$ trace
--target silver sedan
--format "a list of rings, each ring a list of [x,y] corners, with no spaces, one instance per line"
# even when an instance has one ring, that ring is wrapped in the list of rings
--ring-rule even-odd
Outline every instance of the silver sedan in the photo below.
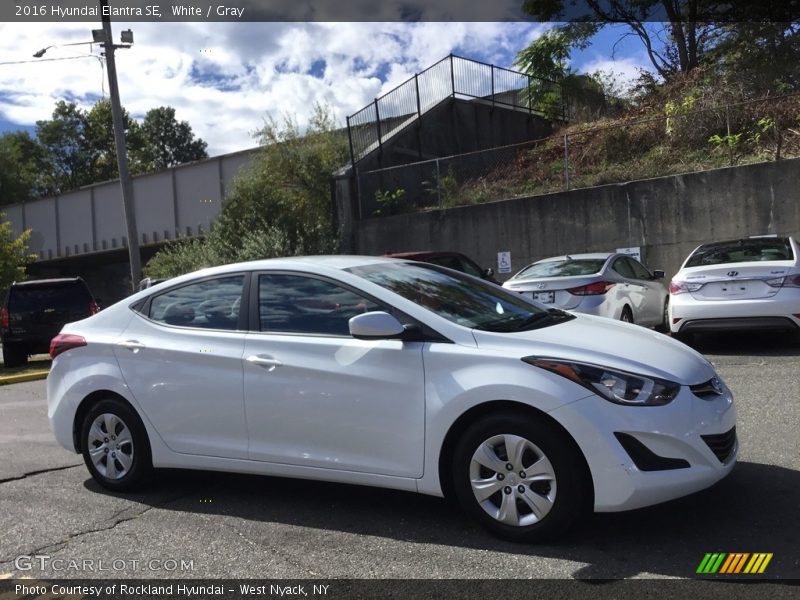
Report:
[[[527,266],[502,285],[506,288],[520,293],[538,302],[556,308],[601,316],[651,327],[664,328],[668,327],[667,314],[669,295],[662,281],[665,272],[657,270],[652,272],[632,257],[615,253],[591,253],[559,256],[538,261]]]

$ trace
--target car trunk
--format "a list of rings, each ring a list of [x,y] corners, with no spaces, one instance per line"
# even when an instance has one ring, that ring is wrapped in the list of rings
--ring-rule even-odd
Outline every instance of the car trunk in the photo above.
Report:
[[[523,279],[515,281],[508,289],[519,293],[527,297],[547,305],[565,310],[575,309],[580,303],[584,296],[574,295],[566,290],[582,287],[601,280],[596,273],[588,276],[573,276],[542,278]]]
[[[777,294],[780,288],[768,285],[766,281],[781,278],[789,272],[789,266],[786,261],[765,261],[754,263],[735,263],[723,264],[712,267],[700,267],[686,270],[685,281],[690,284],[703,283],[702,287],[698,290],[690,293],[693,298],[699,301],[742,300],[760,299],[769,298]]]

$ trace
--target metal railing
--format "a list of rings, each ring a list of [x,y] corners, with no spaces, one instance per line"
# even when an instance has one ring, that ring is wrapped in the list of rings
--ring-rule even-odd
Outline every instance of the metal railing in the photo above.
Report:
[[[610,120],[593,127],[570,127],[552,136],[527,142],[373,170],[357,172],[358,214],[362,218],[437,208],[445,208],[662,176],[789,158],[800,158],[800,93],[704,107],[694,110],[677,109],[670,113],[643,118]]]
[[[486,101],[496,105],[523,109],[535,114],[554,119],[566,120],[566,104],[563,97],[561,85],[555,82],[541,79],[519,72],[451,54],[398,86],[347,118],[347,122],[351,159],[353,165],[375,150],[380,150],[387,140],[427,112],[449,98],[466,98]]]

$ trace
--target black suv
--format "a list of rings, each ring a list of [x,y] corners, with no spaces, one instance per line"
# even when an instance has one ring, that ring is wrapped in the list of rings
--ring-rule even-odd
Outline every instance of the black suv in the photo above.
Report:
[[[8,368],[25,364],[30,354],[48,353],[50,341],[61,329],[67,323],[83,319],[95,314],[99,308],[85,283],[80,277],[72,278],[36,280],[13,283],[0,310],[0,338],[2,342],[4,363]]]

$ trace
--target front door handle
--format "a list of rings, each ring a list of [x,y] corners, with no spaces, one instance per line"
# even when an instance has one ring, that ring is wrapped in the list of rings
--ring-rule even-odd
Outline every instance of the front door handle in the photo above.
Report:
[[[279,360],[267,355],[251,355],[246,358],[247,362],[254,365],[264,367],[271,371],[278,367],[283,366],[283,363]]]
[[[140,350],[146,347],[145,344],[140,343],[136,340],[126,340],[116,343],[117,347],[128,349],[136,353]]]

